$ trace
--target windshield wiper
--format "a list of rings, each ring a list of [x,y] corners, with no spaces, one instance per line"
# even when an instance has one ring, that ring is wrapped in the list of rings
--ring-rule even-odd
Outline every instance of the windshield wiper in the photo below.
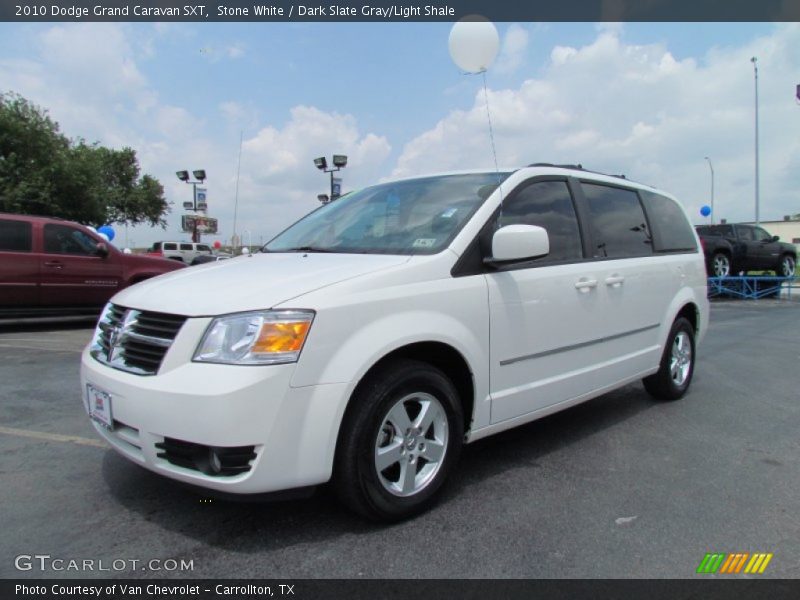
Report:
[[[308,246],[303,246],[285,249],[278,251],[289,252],[304,252],[321,253],[325,253],[336,252],[330,249],[313,246],[307,245]]]

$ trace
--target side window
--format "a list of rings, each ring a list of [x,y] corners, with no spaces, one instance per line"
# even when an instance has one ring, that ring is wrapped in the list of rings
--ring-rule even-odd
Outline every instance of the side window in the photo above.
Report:
[[[673,200],[660,194],[644,191],[640,191],[641,196],[651,225],[654,245],[654,249],[658,252],[697,251],[696,243],[692,228],[680,206]]]
[[[180,250],[185,251],[192,251],[194,246],[190,243],[181,243],[180,246]]]
[[[594,257],[610,257],[617,258],[647,255],[652,253],[652,240],[637,193],[631,190],[591,183],[582,183],[582,187],[588,203],[595,246],[593,253]]]
[[[164,250],[177,250],[177,244],[173,243],[165,243],[164,246]]]
[[[737,230],[740,240],[745,241],[753,241],[753,230],[749,227],[741,226],[737,226]]]
[[[755,241],[764,242],[768,242],[772,240],[772,236],[765,230],[761,228],[753,228],[754,235]]]
[[[162,242],[155,242],[152,246],[150,250],[151,252],[155,252],[160,251],[162,246]]]
[[[578,223],[570,192],[566,182],[562,181],[539,181],[531,184],[517,192],[511,199],[503,204],[502,212],[494,229],[513,224],[537,225],[547,230],[550,244],[550,253],[541,260],[553,261],[580,260],[583,256]]]
[[[31,224],[23,221],[0,220],[0,251],[23,252],[31,252],[32,246],[32,228]]]
[[[200,244],[197,247],[198,251],[211,252],[211,248],[208,245]]]
[[[46,253],[80,255],[92,256],[96,255],[96,241],[82,231],[66,225],[46,224],[44,228],[44,250]]]
[[[732,226],[730,225],[722,225],[718,227],[718,234],[726,238],[735,238]]]

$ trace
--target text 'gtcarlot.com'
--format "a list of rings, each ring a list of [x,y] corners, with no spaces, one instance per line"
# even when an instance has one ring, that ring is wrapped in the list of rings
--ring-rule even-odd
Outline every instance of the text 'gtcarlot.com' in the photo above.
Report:
[[[152,559],[148,560],[134,559],[70,559],[57,557],[47,554],[23,554],[15,557],[14,565],[17,570],[22,571],[38,570],[43,571],[100,572],[147,571],[194,571],[193,560],[175,559]]]

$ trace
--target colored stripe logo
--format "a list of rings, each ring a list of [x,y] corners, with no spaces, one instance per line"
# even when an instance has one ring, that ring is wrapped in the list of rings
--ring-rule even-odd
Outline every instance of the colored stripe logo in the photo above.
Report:
[[[696,572],[702,574],[737,574],[741,573],[750,574],[762,574],[766,569],[773,556],[773,553],[732,553],[728,554],[724,553],[707,553],[698,567]]]

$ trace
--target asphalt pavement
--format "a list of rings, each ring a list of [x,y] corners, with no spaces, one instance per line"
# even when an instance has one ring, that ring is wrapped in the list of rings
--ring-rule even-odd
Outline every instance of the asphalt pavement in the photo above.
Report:
[[[800,411],[798,400],[798,362],[800,358],[800,303],[780,300],[714,302],[710,330],[701,348],[691,392],[673,404],[653,402],[638,383],[553,416],[467,446],[441,502],[433,510],[410,521],[386,527],[368,523],[342,509],[324,486],[310,499],[264,504],[243,504],[205,498],[129,463],[97,438],[83,410],[78,373],[80,351],[92,334],[86,324],[0,327],[0,568],[0,577],[417,578],[677,578],[714,576],[694,574],[706,552],[761,552],[774,554],[762,577],[797,577],[800,572]],[[71,570],[69,561],[94,560],[89,570]],[[50,555],[48,559],[25,559],[29,555]]]

